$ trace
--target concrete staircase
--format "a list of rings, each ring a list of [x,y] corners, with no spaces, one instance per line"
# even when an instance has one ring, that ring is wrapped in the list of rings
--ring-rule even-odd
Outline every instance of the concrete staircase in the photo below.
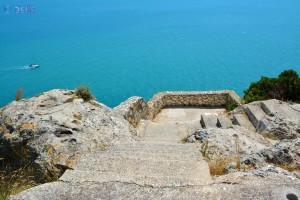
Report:
[[[229,118],[225,115],[219,115],[216,113],[203,113],[205,114],[201,114],[201,116],[200,123],[202,128],[227,128],[232,125],[232,123]]]
[[[153,187],[158,188],[192,186],[199,186],[208,184],[211,180],[208,164],[202,157],[199,151],[199,147],[194,144],[181,144],[181,138],[187,135],[187,130],[196,129],[199,125],[199,121],[173,122],[163,122],[143,121],[139,126],[137,130],[140,137],[140,141],[133,142],[110,147],[105,151],[94,152],[84,156],[79,162],[75,170],[67,170],[59,180],[73,184],[93,183],[102,184],[110,182],[129,184],[136,184],[143,187]]]
[[[68,170],[60,179],[61,181],[65,181],[73,183],[92,182],[102,183],[109,182],[115,182],[134,183],[142,186],[161,187],[190,186],[207,184],[210,180],[209,170],[206,162],[201,157],[195,145],[152,143],[142,141],[144,142],[125,144],[109,148],[108,152],[99,152],[83,157],[76,169],[77,170]]]
[[[143,193],[143,199],[161,199],[161,194],[168,195],[163,198],[169,199],[173,199],[174,195],[180,199],[201,199],[197,192],[202,188],[213,183],[209,171],[208,163],[201,157],[198,144],[182,144],[181,139],[197,130],[200,124],[202,128],[227,128],[233,124],[242,126],[252,131],[256,131],[256,128],[260,120],[264,117],[271,116],[278,112],[284,113],[287,108],[281,108],[279,103],[275,105],[274,101],[266,101],[245,105],[239,113],[234,113],[232,117],[232,121],[223,113],[210,112],[201,113],[186,121],[182,119],[186,117],[181,110],[169,110],[165,116],[152,121],[147,120],[141,122],[137,129],[138,134],[140,141],[133,142],[111,147],[102,152],[95,152],[84,156],[80,161],[75,170],[67,170],[59,180],[64,183],[68,183],[73,186],[91,184],[101,190],[106,187],[111,191],[109,194],[103,193],[101,198],[126,199],[131,198],[125,195],[131,194],[133,199]],[[177,113],[181,114],[183,118],[179,119],[175,117]],[[173,198],[168,197],[169,193]],[[294,117],[297,114],[295,110]]]

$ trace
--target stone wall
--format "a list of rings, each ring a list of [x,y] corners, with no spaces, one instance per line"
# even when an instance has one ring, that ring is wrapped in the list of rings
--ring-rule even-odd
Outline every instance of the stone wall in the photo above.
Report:
[[[182,91],[166,92],[161,92],[153,96],[153,97],[148,103],[141,97],[132,97],[127,100],[116,107],[114,109],[115,112],[120,114],[131,124],[135,127],[137,126],[141,119],[148,119],[152,120],[157,113],[162,109],[169,106],[224,106],[228,103],[233,101],[239,104],[241,103],[241,99],[234,91],[228,90],[224,90],[222,91],[204,91],[186,92]]]
[[[233,91],[229,90],[223,90],[221,91],[204,91],[186,92],[182,91],[166,92],[161,92],[153,96],[153,98],[148,102],[149,110],[149,114],[148,119],[152,119],[162,109],[169,106],[224,106],[228,103],[234,101],[241,105],[241,100],[239,96]]]
[[[113,109],[115,112],[121,114],[129,123],[135,127],[137,126],[141,119],[146,119],[149,115],[148,111],[149,113],[147,102],[141,97],[140,97],[135,96],[130,98]]]

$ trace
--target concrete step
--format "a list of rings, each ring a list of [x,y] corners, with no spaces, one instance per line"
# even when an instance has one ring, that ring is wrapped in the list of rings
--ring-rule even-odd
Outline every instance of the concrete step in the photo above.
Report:
[[[92,171],[111,172],[122,174],[136,175],[141,176],[175,176],[189,178],[205,176],[209,175],[209,169],[207,164],[204,160],[200,160],[200,155],[198,160],[194,160],[192,159],[188,161],[186,160],[182,161],[176,160],[167,160],[155,159],[126,157],[112,156],[105,156],[95,157],[87,155],[87,156],[81,159],[75,169],[76,170]]]
[[[166,144],[152,143],[148,141],[140,141],[142,142],[134,143],[130,143],[124,144],[117,146],[115,146],[108,148],[108,151],[118,151],[137,152],[157,153],[183,154],[187,155],[191,153],[199,152],[199,148],[194,144]]]
[[[181,143],[181,139],[176,137],[172,138],[167,138],[163,136],[159,137],[152,137],[148,136],[150,137],[145,137],[140,140],[143,141],[147,141],[160,144],[172,144]]]
[[[81,184],[75,183],[71,183],[64,181],[55,182],[44,184],[34,187],[29,190],[23,192],[17,196],[9,197],[13,200],[29,199],[40,200],[48,199],[55,200],[122,200],[120,199],[129,200],[134,200],[141,199],[145,200],[149,199],[172,200],[174,199],[179,200],[203,200],[222,199],[226,200],[230,199],[241,199],[236,195],[232,198],[232,196],[228,190],[232,190],[236,193],[244,194],[245,186],[239,190],[233,190],[231,184],[225,184],[214,186],[215,185],[199,186],[177,187],[161,187],[141,186],[138,184],[127,182],[113,182],[115,181],[100,183],[86,182]],[[273,191],[266,191],[271,194]],[[271,197],[267,199],[275,199]]]
[[[279,112],[279,101],[274,99],[270,100],[267,100],[262,102],[261,106],[265,113],[271,116],[275,115],[274,114]]]
[[[217,125],[218,127],[227,128],[231,126],[232,124],[231,120],[229,118],[225,116],[219,116],[217,120]]]
[[[195,178],[190,178],[170,176],[144,176],[125,174],[115,173],[111,172],[91,171],[67,170],[64,174],[59,180],[62,181],[81,184],[87,182],[100,184],[99,183],[113,182],[137,184],[141,186],[147,186],[159,188],[160,187],[178,187],[189,186],[209,184],[211,178],[205,174],[201,177]]]
[[[267,114],[262,110],[260,102],[259,104],[255,104],[251,105],[252,104],[245,106],[246,115],[247,113],[248,117],[252,123],[254,127],[257,127],[258,124],[261,119],[267,116]]]
[[[256,130],[252,123],[250,121],[247,115],[243,114],[234,114],[233,117],[233,123],[241,126],[248,129],[248,130],[253,131],[255,132]]]
[[[151,122],[147,124],[146,128],[143,129],[145,130],[144,134],[139,134],[144,136],[139,138],[142,141],[155,143],[159,143],[172,144],[181,143],[182,138],[187,137],[185,136],[190,135],[196,131],[199,127],[199,120],[192,120],[194,121],[176,122],[163,122],[159,123]]]
[[[181,137],[179,131],[178,133],[178,128],[176,124],[174,123],[160,123],[150,122],[146,125],[148,126],[145,128],[144,136],[142,139],[142,140],[147,141],[147,140],[155,142],[162,142],[162,141],[166,143],[176,143],[180,141]]]
[[[182,161],[194,159],[198,159],[200,155],[199,151],[196,151],[192,153],[186,154],[178,154],[177,152],[167,153],[157,153],[145,152],[127,151],[111,151],[106,154],[109,155],[123,157],[136,157],[152,159],[169,160],[177,160]],[[102,154],[100,153],[95,153],[98,154]],[[94,156],[98,156],[100,155],[96,155]]]
[[[200,123],[203,129],[204,128],[216,128],[217,126],[217,122],[218,114],[214,113],[203,113],[205,114],[201,114],[201,118]]]

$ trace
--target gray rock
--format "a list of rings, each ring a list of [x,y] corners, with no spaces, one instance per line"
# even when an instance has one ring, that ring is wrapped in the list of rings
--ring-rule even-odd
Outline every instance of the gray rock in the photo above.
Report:
[[[195,143],[196,139],[194,135],[191,135],[191,136],[187,138],[187,142],[190,143]]]
[[[136,133],[133,128],[122,116],[118,115],[106,106],[96,101],[84,102],[76,96],[73,91],[63,90],[53,90],[27,100],[17,102],[15,101],[3,108],[0,113],[0,132],[2,132],[0,140],[4,145],[0,150],[0,157],[3,157],[2,164],[9,165],[17,165],[26,160],[34,161],[35,165],[43,174],[47,172],[50,177],[58,177],[63,173],[65,169],[72,168],[76,165],[78,159],[82,154],[114,144],[118,144],[122,141],[132,141]]]
[[[270,136],[273,138],[284,139],[293,139],[299,136],[300,136],[299,131],[300,131],[299,127],[299,123],[297,124],[292,120],[288,119],[281,115],[275,114],[272,118],[268,119],[264,118],[260,120],[259,125],[260,123],[260,127],[258,131],[263,134]]]
[[[256,168],[260,168],[266,165],[265,159],[263,155],[259,152],[254,153],[250,154],[242,155],[241,162],[243,164],[250,166],[250,165]]]
[[[283,165],[287,165],[291,163],[294,160],[291,154],[290,154],[288,149],[282,149],[277,148],[273,149],[266,149],[261,152],[262,154],[265,158],[267,162],[270,162],[276,164]]]
[[[209,136],[207,131],[204,129],[199,129],[192,135],[194,135],[196,140],[200,140],[202,142],[208,139]]]
[[[293,179],[297,178],[296,177],[295,174],[283,169],[278,167],[274,167],[273,165],[269,165],[265,167],[262,167],[262,168],[249,172],[252,173],[257,176],[264,177],[268,176],[268,174],[273,173],[279,174],[290,177]]]

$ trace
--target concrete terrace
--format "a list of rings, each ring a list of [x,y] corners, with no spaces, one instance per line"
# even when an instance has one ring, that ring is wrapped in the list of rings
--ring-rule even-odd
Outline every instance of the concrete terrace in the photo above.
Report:
[[[181,139],[194,132],[201,127],[200,120],[203,115],[205,119],[209,116],[214,116],[219,117],[226,118],[226,110],[221,107],[202,107],[198,106],[192,107],[183,107],[177,106],[175,107],[168,107],[163,109],[155,116],[153,120],[142,120],[138,127],[137,126],[138,136],[143,140],[149,140],[153,142],[173,143],[177,143],[181,142]]]

